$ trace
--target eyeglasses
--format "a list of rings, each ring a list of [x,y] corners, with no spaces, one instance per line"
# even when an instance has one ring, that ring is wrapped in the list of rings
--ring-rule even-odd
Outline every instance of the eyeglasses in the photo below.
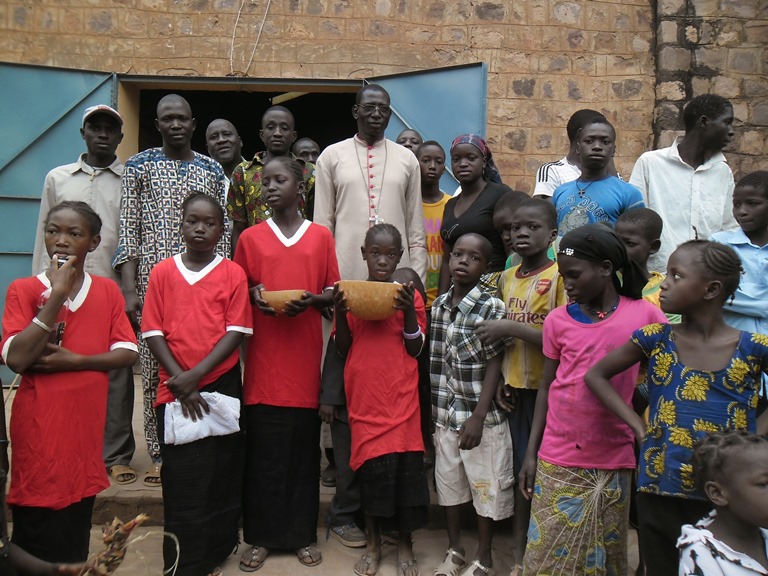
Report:
[[[358,108],[367,115],[372,115],[377,110],[381,115],[386,116],[391,115],[391,106],[386,105],[363,104],[365,105],[358,105]]]

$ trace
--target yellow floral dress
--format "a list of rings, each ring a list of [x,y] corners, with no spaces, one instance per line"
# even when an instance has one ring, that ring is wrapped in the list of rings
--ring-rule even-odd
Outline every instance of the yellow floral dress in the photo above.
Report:
[[[641,348],[648,358],[647,380],[649,388],[650,423],[641,450],[639,461],[638,490],[642,492],[703,500],[704,496],[695,486],[691,461],[693,446],[698,439],[709,432],[728,429],[755,431],[756,409],[762,374],[768,370],[768,337],[742,331],[738,345],[729,365],[722,370],[711,372],[692,369],[680,363],[672,325],[653,324],[645,327],[633,333],[632,342]]]

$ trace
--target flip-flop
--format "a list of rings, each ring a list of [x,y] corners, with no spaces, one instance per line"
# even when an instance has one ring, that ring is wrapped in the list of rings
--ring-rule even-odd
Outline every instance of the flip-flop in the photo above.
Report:
[[[242,555],[239,564],[239,569],[244,572],[255,572],[261,568],[269,554],[269,550],[263,547],[254,545]]]
[[[322,555],[318,549],[314,545],[310,544],[310,545],[296,550],[297,557],[303,566],[311,567],[319,565],[323,561]],[[312,551],[319,553],[319,558],[316,560],[312,560]]]
[[[363,561],[365,564],[365,570],[361,572],[355,566],[354,571],[357,576],[373,576],[377,571],[380,560],[380,556],[376,556],[366,553],[361,556],[360,561]],[[374,570],[371,572],[370,570]]]
[[[110,467],[109,474],[114,482],[120,485],[125,485],[134,483],[137,479],[137,474],[130,466],[117,464]],[[129,479],[120,479],[121,476],[129,476]]]
[[[153,463],[148,469],[144,476],[143,481],[143,485],[154,488],[157,487],[161,487],[161,464],[157,463]],[[152,478],[158,479],[155,481],[149,480]]]
[[[475,573],[478,569],[482,572],[487,576],[495,576],[495,571],[493,567],[487,567],[481,564],[478,560],[474,560],[466,569],[460,576],[475,576]]]
[[[443,561],[434,571],[434,576],[458,576],[461,571],[467,564],[465,556],[451,548],[449,548]],[[452,561],[454,557],[460,560],[459,565]]]

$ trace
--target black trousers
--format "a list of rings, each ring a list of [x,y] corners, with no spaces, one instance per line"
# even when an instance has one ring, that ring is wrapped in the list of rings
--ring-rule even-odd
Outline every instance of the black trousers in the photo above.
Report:
[[[696,500],[637,492],[636,496],[640,552],[646,566],[646,575],[651,576],[678,576],[679,554],[675,544],[681,533],[681,527],[685,524],[694,524],[709,513],[712,509],[712,504],[707,501]]]

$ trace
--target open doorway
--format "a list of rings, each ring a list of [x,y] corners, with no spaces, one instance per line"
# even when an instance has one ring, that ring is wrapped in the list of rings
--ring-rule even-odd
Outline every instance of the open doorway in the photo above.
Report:
[[[243,156],[249,160],[257,152],[264,150],[264,146],[259,137],[260,124],[263,113],[272,105],[273,99],[284,94],[277,92],[261,92],[178,90],[142,90],[140,94],[138,143],[139,151],[162,145],[161,138],[154,124],[157,101],[167,94],[176,92],[188,100],[198,124],[191,144],[195,151],[206,154],[205,130],[209,123],[216,118],[223,118],[233,122],[243,140]],[[317,141],[321,149],[333,143],[349,137],[357,128],[351,112],[355,99],[355,92],[337,93],[307,93],[280,103],[292,112],[295,118],[298,137],[309,137]]]
[[[120,158],[127,158],[140,151],[161,145],[161,138],[154,125],[157,102],[166,94],[177,93],[187,99],[198,124],[191,144],[195,151],[206,155],[205,129],[211,120],[224,117],[235,125],[243,141],[243,156],[248,159],[265,148],[258,135],[262,115],[273,103],[285,106],[295,115],[298,137],[312,137],[322,148],[348,137],[354,133],[356,125],[351,113],[357,91],[363,81],[317,81],[228,78],[202,78],[118,76],[118,109],[124,118],[124,138],[118,151]]]

